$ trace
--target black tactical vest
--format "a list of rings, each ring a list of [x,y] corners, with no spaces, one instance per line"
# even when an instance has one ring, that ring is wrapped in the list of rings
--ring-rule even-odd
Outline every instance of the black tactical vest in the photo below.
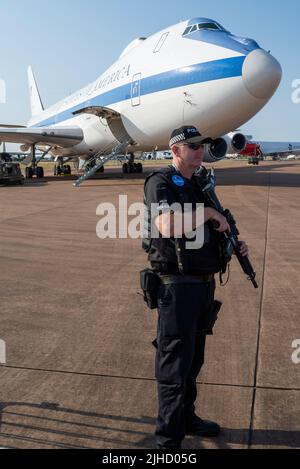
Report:
[[[145,218],[145,233],[143,241],[143,248],[148,254],[148,258],[154,270],[168,274],[176,274],[180,273],[192,275],[209,274],[213,274],[219,272],[221,268],[220,259],[220,252],[219,233],[214,230],[211,222],[206,222],[204,228],[205,232],[203,248],[197,249],[186,249],[186,239],[184,235],[180,238],[176,239],[172,238],[151,238],[151,218],[150,207],[147,207]],[[162,175],[167,187],[175,194],[176,201],[179,202],[183,210],[185,203],[194,204],[196,209],[196,203],[203,203],[202,189],[204,185],[201,175],[193,175],[191,180],[183,178],[186,183],[182,186],[175,185],[172,179],[173,175],[183,176],[172,166],[152,173],[147,178],[145,182],[145,187],[156,173]]]

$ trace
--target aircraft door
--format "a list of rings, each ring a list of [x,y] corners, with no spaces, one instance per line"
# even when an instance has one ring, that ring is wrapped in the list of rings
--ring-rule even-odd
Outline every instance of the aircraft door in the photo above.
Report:
[[[139,106],[141,102],[140,98],[141,86],[141,78],[142,74],[140,73],[138,73],[133,76],[131,90],[131,103],[133,107],[138,106]]]

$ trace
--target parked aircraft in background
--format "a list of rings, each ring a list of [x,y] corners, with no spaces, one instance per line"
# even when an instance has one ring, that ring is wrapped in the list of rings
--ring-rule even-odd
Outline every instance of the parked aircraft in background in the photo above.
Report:
[[[247,143],[243,151],[237,153],[242,155],[251,156],[257,156],[262,157],[266,156],[279,157],[284,157],[300,155],[300,142],[277,142],[255,141],[251,140],[247,142]]]
[[[195,125],[204,137],[210,138],[205,157],[206,161],[217,161],[224,158],[230,147],[234,147],[234,135],[222,137],[232,130],[241,126],[262,109],[276,91],[282,76],[281,66],[271,54],[260,47],[255,40],[233,35],[214,20],[206,18],[194,18],[174,25],[147,38],[138,38],[128,45],[115,63],[94,82],[48,109],[44,110],[36,82],[30,67],[28,71],[32,116],[27,127],[1,126],[0,131],[0,140],[21,143],[21,151],[32,149],[32,166],[27,168],[27,176],[36,175],[42,177],[43,170],[36,165],[35,152],[36,146],[57,157],[61,171],[66,171],[65,161],[79,157],[94,166],[80,182],[88,177],[118,152],[122,153],[125,149],[131,153],[167,149],[171,130],[184,124]]]
[[[258,144],[259,144],[262,155],[277,156],[287,156],[292,154],[296,155],[300,154],[300,142],[271,142],[259,141]]]

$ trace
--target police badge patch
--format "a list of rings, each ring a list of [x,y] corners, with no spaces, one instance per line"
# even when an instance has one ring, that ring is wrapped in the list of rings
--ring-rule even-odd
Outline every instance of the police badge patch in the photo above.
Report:
[[[174,175],[173,177],[172,175],[172,180],[174,184],[180,187],[184,186],[185,182],[183,178],[182,177],[178,175]]]

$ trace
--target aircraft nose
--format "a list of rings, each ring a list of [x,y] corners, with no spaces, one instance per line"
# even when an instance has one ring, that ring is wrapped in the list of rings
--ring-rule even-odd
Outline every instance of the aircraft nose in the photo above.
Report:
[[[259,99],[269,99],[274,94],[280,83],[282,75],[282,70],[278,61],[269,53],[262,49],[257,49],[249,53],[244,62],[242,74],[243,80],[246,87],[250,94]]]

